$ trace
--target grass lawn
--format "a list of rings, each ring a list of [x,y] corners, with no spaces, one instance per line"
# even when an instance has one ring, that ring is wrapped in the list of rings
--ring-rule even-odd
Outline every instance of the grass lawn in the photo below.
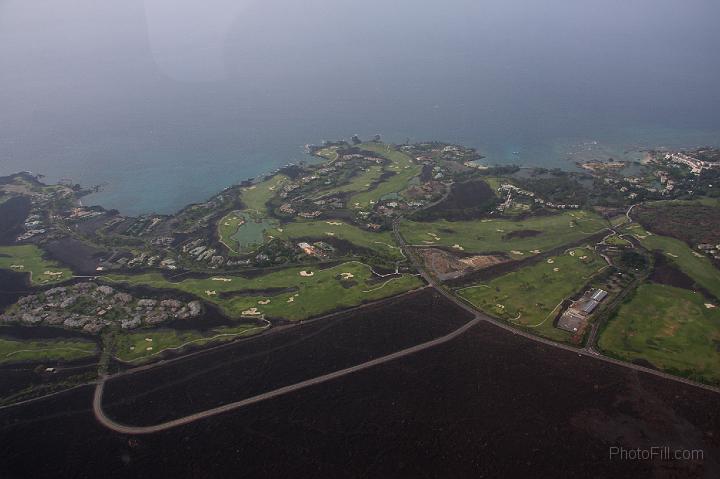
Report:
[[[6,246],[0,247],[0,268],[4,269],[8,269],[19,272],[29,272],[31,276],[31,282],[35,285],[39,285],[53,283],[69,279],[72,275],[72,271],[66,268],[58,266],[56,262],[46,260],[42,257],[43,253],[41,249],[34,245],[22,245],[18,246]]]
[[[383,167],[388,171],[394,171],[396,174],[382,182],[375,188],[371,190],[361,189],[362,192],[352,196],[349,202],[349,206],[353,206],[358,202],[360,207],[365,207],[370,204],[370,201],[377,201],[384,196],[393,193],[399,193],[408,188],[410,180],[420,174],[422,167],[414,163],[411,157],[401,152],[394,149],[389,145],[372,143],[359,145],[362,149],[373,152],[391,161],[390,165]]]
[[[479,309],[542,336],[559,341],[568,341],[572,334],[553,327],[553,320],[560,303],[583,288],[594,274],[606,266],[605,261],[592,251],[584,248],[576,248],[567,253],[510,273],[492,280],[486,284],[478,284],[458,290],[458,294]]]
[[[230,317],[239,317],[243,311],[253,308],[271,317],[299,320],[358,305],[364,302],[387,297],[422,286],[421,280],[412,275],[395,276],[379,281],[371,281],[374,276],[367,265],[357,262],[348,262],[323,270],[307,267],[288,268],[251,279],[227,275],[204,279],[189,279],[176,283],[169,282],[156,272],[138,275],[110,275],[105,278],[113,281],[145,285],[158,288],[171,288],[191,293],[217,305]],[[354,276],[350,279],[339,279],[340,273],[349,273]],[[289,291],[273,292],[271,288],[293,288]],[[301,276],[300,271],[310,272],[313,276]],[[237,293],[223,298],[222,293]]]
[[[24,341],[11,339],[0,338],[0,364],[14,362],[37,361],[74,360],[96,355],[96,345],[93,341],[70,340],[28,340]]]
[[[634,295],[620,307],[615,317],[609,321],[599,340],[599,345],[602,350],[614,356],[627,360],[644,359],[663,370],[705,382],[720,383],[720,308],[705,308],[706,301],[699,293],[664,285],[647,283],[640,286]]]
[[[337,160],[338,156],[338,152],[337,151],[338,147],[334,146],[332,147],[328,147],[320,149],[315,152],[315,155],[323,158],[327,160],[333,161]]]
[[[246,210],[250,211],[263,217],[268,212],[266,204],[276,193],[279,188],[289,180],[287,176],[279,174],[267,180],[242,189],[243,193],[241,198]]]
[[[324,196],[333,193],[358,192],[364,191],[368,189],[369,185],[378,180],[383,172],[381,165],[374,165],[369,167],[366,171],[363,171],[351,178],[349,183],[327,189],[320,189],[315,197]]]
[[[622,238],[617,235],[613,235],[605,239],[604,243],[608,245],[619,246],[629,246],[631,245],[630,241],[627,240]]]
[[[715,296],[720,298],[720,272],[707,257],[692,250],[688,245],[681,241],[673,238],[653,234],[646,231],[636,224],[628,228],[628,232],[638,238],[644,247],[651,250],[662,250],[668,258],[682,271]]]
[[[370,249],[382,256],[397,260],[403,260],[402,252],[396,245],[391,232],[371,232],[338,220],[296,222],[283,225],[280,232],[277,228],[269,231],[272,236],[287,239],[309,237],[321,240],[328,238],[335,238],[348,241],[360,247]]]
[[[185,346],[196,345],[205,345],[211,343],[230,341],[242,336],[249,336],[265,330],[268,326],[259,326],[255,324],[246,323],[235,326],[221,327],[214,328],[208,331],[161,329],[156,329],[118,334],[115,339],[115,356],[122,361],[143,361],[158,355],[167,350],[180,349]]]
[[[263,243],[265,231],[277,223],[273,220],[262,219],[262,220],[255,219],[253,215],[239,211],[234,211],[222,218],[218,223],[218,233],[220,241],[234,253],[240,253],[252,250],[257,246]]]
[[[464,248],[466,252],[509,252],[518,251],[526,255],[535,250],[543,251],[576,241],[596,233],[606,227],[606,222],[593,213],[584,211],[567,211],[555,215],[535,217],[524,220],[491,219],[453,222],[442,220],[431,222],[402,221],[401,232],[409,244],[422,245],[440,245],[451,247],[456,244]],[[507,235],[522,231],[529,236],[523,237],[523,233],[516,233],[511,238]],[[523,256],[518,254],[512,254],[518,258]]]

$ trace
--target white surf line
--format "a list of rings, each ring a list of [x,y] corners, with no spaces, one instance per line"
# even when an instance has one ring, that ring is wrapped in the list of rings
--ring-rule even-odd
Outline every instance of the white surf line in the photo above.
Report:
[[[109,418],[105,413],[102,407],[102,401],[105,379],[103,377],[96,387],[93,399],[93,411],[96,418],[102,425],[116,432],[127,434],[149,434],[163,431],[264,401],[316,385],[417,353],[453,340],[483,320],[482,318],[476,315],[472,320],[444,336],[353,366],[254,396],[238,401],[151,426],[136,426],[124,425]]]

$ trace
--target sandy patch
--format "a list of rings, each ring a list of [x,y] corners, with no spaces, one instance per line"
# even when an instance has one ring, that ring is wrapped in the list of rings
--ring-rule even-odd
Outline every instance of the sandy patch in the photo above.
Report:
[[[706,303],[703,305],[707,308],[705,309],[713,309],[717,306],[711,303]]]
[[[208,296],[213,296],[217,295],[217,292],[214,290],[206,290],[205,293]]]
[[[233,280],[229,278],[216,277],[212,277],[211,280],[214,281],[230,282]]]
[[[266,305],[270,303],[272,301],[269,299],[265,299],[267,300],[262,300],[258,301],[258,304],[262,305]]]
[[[304,270],[299,272],[299,275],[303,277],[310,277],[314,276],[314,272],[309,272]]]
[[[326,224],[336,226],[340,226],[344,224],[342,222],[332,221],[326,221]]]
[[[340,274],[341,278],[341,279],[345,280],[353,278],[354,276],[352,273],[348,272],[343,272]]]
[[[671,257],[674,258],[678,258],[678,256],[674,254],[667,252],[666,254]]]
[[[462,246],[458,244],[454,244],[452,247],[455,249],[457,249],[461,251],[465,250],[464,249],[464,247],[462,247]]]
[[[556,267],[554,268],[553,269],[554,272],[559,272],[560,270],[560,269]]]
[[[554,259],[551,258],[547,260],[548,265],[549,264],[553,264],[555,262]]]
[[[524,253],[520,251],[514,250],[513,251],[512,249],[511,254],[518,255],[522,255],[520,256],[524,255]]]
[[[145,339],[144,337],[145,341],[150,342],[154,341],[152,340],[154,339],[146,337]]]
[[[331,232],[325,232],[326,235],[331,236],[335,236],[335,233]]]
[[[288,298],[287,303],[291,303],[295,301],[293,300],[296,299],[292,296]]]
[[[150,346],[146,348],[146,351],[151,351],[154,349],[152,348],[154,347]]]
[[[540,254],[541,252],[541,250],[537,249],[529,251],[533,254]]]

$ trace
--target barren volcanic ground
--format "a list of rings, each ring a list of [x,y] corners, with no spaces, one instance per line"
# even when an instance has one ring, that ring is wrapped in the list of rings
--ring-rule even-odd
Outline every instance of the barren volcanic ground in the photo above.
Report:
[[[0,476],[5,477],[568,477],[718,477],[720,457],[720,395],[542,345],[482,322],[455,340],[399,360],[222,415],[154,435],[132,437],[111,432],[96,422],[91,410],[92,386],[9,410],[0,410]],[[108,415],[123,422],[142,424],[201,409],[256,391],[342,367],[347,364],[444,333],[467,321],[467,317],[426,291],[347,317],[291,328],[174,363],[172,368],[159,367],[107,383],[105,403]],[[703,462],[609,461],[610,445],[633,447],[663,446],[704,449]]]

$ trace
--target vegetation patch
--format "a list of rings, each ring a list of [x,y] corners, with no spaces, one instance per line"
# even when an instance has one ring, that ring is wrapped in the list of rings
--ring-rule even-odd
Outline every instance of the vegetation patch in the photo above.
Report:
[[[585,211],[568,211],[554,215],[532,217],[522,220],[488,219],[483,220],[450,222],[445,220],[441,220],[428,223],[424,222],[404,221],[401,225],[401,230],[408,244],[424,246],[441,246],[452,247],[457,244],[466,252],[482,253],[505,252],[519,252],[518,257],[531,254],[538,250],[543,251],[574,242],[597,233],[606,227],[606,223],[596,214]],[[532,236],[526,236],[524,231],[538,231]],[[444,233],[443,230],[451,230],[453,233]]]
[[[4,338],[0,338],[0,364],[20,362],[28,362],[51,361],[63,360],[68,361],[90,357],[96,355],[97,349],[96,345],[93,341],[70,340],[15,340]]]
[[[39,285],[61,282],[66,280],[72,277],[72,271],[66,268],[59,266],[57,262],[47,260],[43,258],[43,251],[35,245],[22,245],[18,246],[10,246],[0,247],[0,268],[20,272],[24,272],[29,273],[32,284]]]
[[[235,275],[223,276],[230,281],[214,281],[210,278],[202,279],[187,279],[178,283],[169,282],[158,273],[151,273],[139,275],[111,275],[108,279],[133,285],[143,285],[164,289],[175,289],[193,294],[217,305],[230,317],[267,317],[300,320],[394,295],[421,286],[422,282],[417,276],[405,274],[385,277],[380,285],[373,282],[376,277],[367,265],[357,262],[346,262],[328,269],[314,269],[307,266],[280,270],[250,279]],[[271,297],[228,294],[245,291],[297,287],[297,292],[289,292]],[[351,288],[344,288],[341,273],[350,273],[357,285]]]
[[[296,222],[287,224],[269,231],[274,237],[290,240],[301,238],[314,238],[323,242],[332,239],[345,240],[359,247],[371,250],[381,256],[396,260],[404,259],[400,249],[395,243],[394,238],[391,232],[372,232],[338,220]]]
[[[720,308],[708,307],[709,303],[699,294],[686,290],[665,285],[648,283],[640,286],[632,298],[622,305],[600,336],[599,345],[604,352],[628,361],[645,360],[658,368],[671,373],[714,384],[720,383],[720,353],[716,346],[720,338]]]
[[[234,326],[226,326],[214,328],[208,331],[186,330],[163,329],[145,330],[138,332],[118,334],[115,337],[114,349],[116,357],[122,361],[133,362],[139,362],[155,358],[167,352],[178,352],[186,348],[204,346],[210,344],[231,341],[240,337],[253,335],[262,332],[268,326],[251,323],[244,323]]]
[[[583,248],[576,248],[564,254],[496,278],[484,284],[476,284],[458,290],[458,294],[477,308],[487,313],[527,329],[539,335],[560,341],[570,341],[571,334],[553,327],[554,320],[560,310],[561,303],[584,288],[590,281],[594,275],[606,267],[606,263],[593,251]]]
[[[717,298],[720,298],[720,271],[712,264],[708,258],[692,250],[682,241],[665,236],[656,235],[646,231],[637,224],[629,229],[646,249],[660,251],[683,272],[691,278],[699,285],[708,291]]]
[[[360,193],[354,194],[351,198],[349,203],[354,206],[357,202],[360,207],[367,207],[371,201],[377,201],[386,196],[395,193],[400,193],[408,188],[411,179],[418,177],[421,171],[421,166],[414,163],[411,157],[399,151],[395,150],[392,146],[383,144],[363,144],[361,148],[375,153],[389,160],[392,163],[384,168],[395,173],[386,180],[376,185],[375,188],[368,190],[366,188]]]

